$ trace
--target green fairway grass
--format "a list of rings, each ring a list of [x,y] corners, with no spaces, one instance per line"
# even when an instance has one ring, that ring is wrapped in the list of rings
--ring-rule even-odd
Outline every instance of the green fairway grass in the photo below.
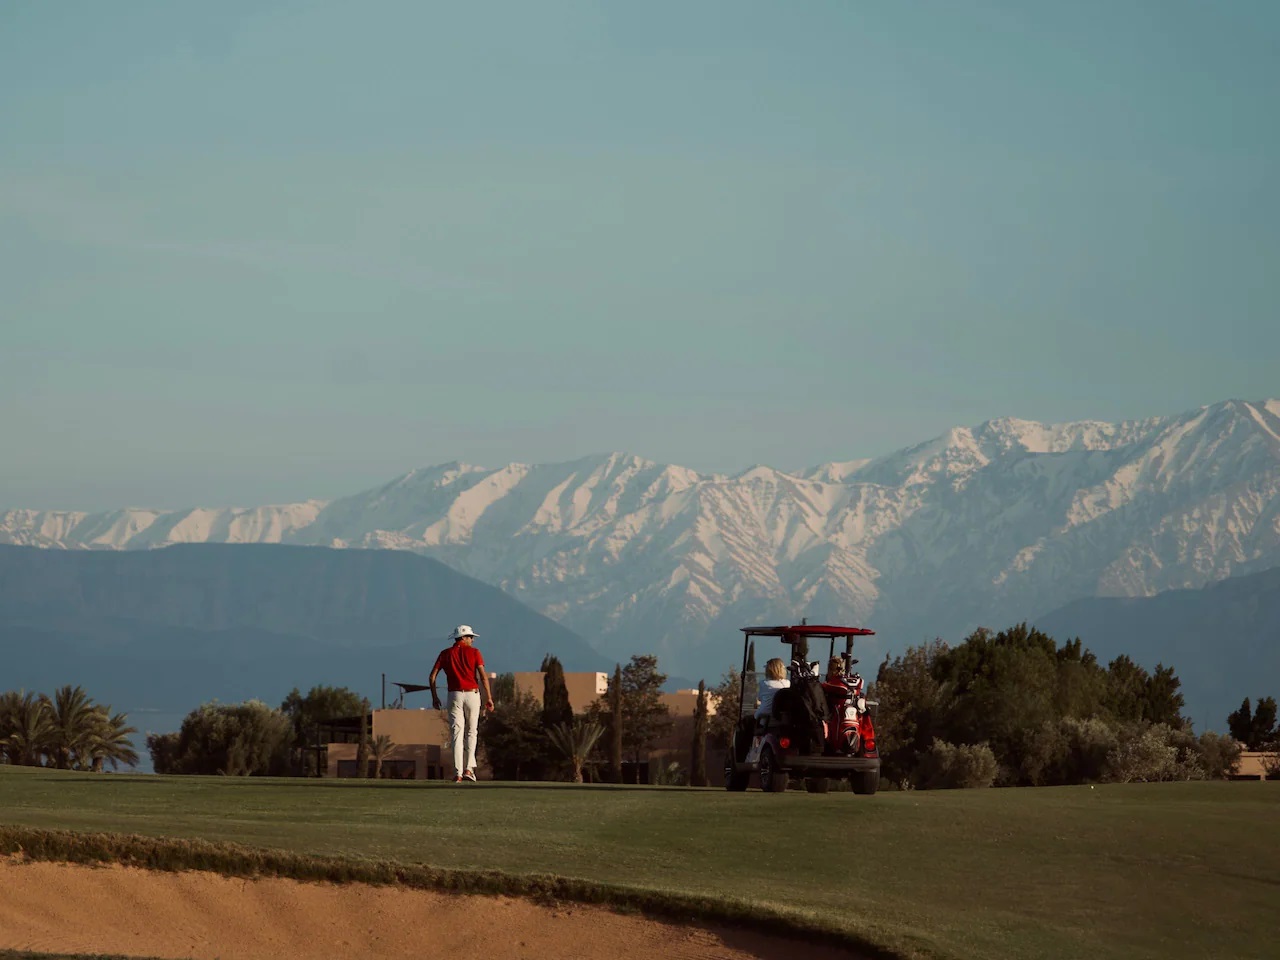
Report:
[[[553,874],[625,888],[760,903],[914,957],[1100,958],[1275,957],[1280,907],[1280,784],[1244,782],[890,793],[869,797],[809,794],[501,783],[454,784],[91,775],[0,766],[0,824],[223,841],[308,854],[516,874]]]

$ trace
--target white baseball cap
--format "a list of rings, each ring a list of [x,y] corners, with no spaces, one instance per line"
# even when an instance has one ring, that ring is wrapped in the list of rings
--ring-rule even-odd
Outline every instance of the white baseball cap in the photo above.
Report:
[[[474,637],[478,636],[469,625],[461,624],[452,632],[450,639],[456,640],[466,637]]]

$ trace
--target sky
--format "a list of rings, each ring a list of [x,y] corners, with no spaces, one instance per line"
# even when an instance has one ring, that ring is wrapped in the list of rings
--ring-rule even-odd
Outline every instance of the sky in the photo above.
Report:
[[[1070,2],[555,2],[59,2],[0,3],[0,508],[75,509],[248,505],[345,496],[430,463],[556,462],[613,450],[728,474],[762,463],[784,469],[875,456],[995,417],[1119,420],[1180,413],[1218,400],[1280,397],[1280,3],[1111,0]]]

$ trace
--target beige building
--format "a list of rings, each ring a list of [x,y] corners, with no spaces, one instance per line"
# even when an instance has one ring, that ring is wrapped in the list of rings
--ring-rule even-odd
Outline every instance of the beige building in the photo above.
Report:
[[[1271,753],[1246,751],[1241,753],[1238,767],[1232,779],[1264,780],[1271,779],[1280,780],[1280,772],[1271,774],[1268,778],[1267,768],[1269,760],[1273,770],[1280,764],[1280,757]]]
[[[596,700],[607,692],[609,678],[607,674],[602,672],[566,672],[564,676],[570,704],[575,713],[581,713]],[[516,692],[533,697],[540,705],[543,699],[545,674],[539,671],[514,673]]]
[[[382,764],[382,777],[389,779],[441,779],[452,776],[452,760],[449,754],[449,727],[444,713],[432,709],[381,709],[372,711],[369,718],[369,733],[371,740],[385,734],[395,746]],[[327,777],[353,778],[359,775],[356,768],[359,734],[359,717],[330,724],[331,737],[338,737],[327,743],[325,768]]]

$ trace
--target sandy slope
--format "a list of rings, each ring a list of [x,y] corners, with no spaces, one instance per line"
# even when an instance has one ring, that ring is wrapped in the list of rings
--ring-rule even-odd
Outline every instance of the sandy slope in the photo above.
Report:
[[[751,958],[781,958],[797,955],[797,943],[719,927],[678,926],[579,905],[548,907],[513,898],[456,896],[387,887],[311,884],[279,879],[243,880],[207,873],[164,873],[117,866],[93,867],[0,859],[0,947],[55,953],[100,953],[169,958],[281,958],[285,960],[483,956],[487,958]],[[805,960],[826,960],[850,955],[839,950],[804,946]]]

